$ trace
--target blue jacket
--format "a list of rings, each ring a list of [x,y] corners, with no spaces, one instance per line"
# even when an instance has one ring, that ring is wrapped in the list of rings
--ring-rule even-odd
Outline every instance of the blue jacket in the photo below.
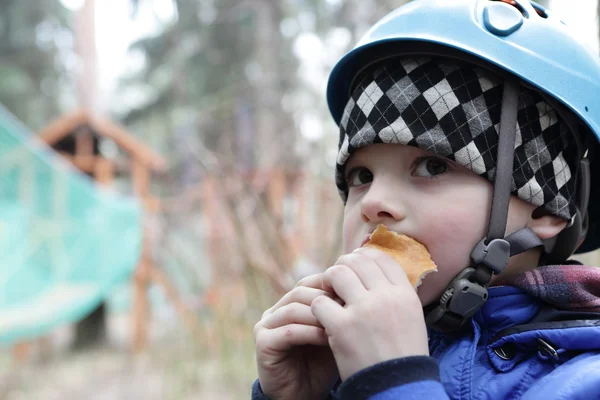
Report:
[[[431,400],[444,399],[541,399],[545,400],[580,399],[600,399],[600,313],[588,312],[561,311],[519,289],[507,286],[489,288],[489,299],[468,325],[459,332],[448,334],[430,332],[430,357],[412,357],[388,361],[360,371],[333,389],[330,399],[368,399],[372,400],[415,399]],[[255,400],[265,399],[256,380],[251,397]]]

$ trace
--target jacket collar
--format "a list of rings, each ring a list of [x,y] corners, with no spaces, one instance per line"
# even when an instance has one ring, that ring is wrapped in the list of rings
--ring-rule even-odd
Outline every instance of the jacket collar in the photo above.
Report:
[[[525,324],[533,319],[543,306],[543,302],[528,294],[523,290],[510,286],[499,286],[489,288],[487,301],[484,305],[473,317],[474,322],[480,327],[491,334],[494,334],[499,331],[517,325]]]
[[[540,338],[559,353],[567,351],[587,351],[600,349],[600,313],[592,312],[561,311],[518,288],[507,286],[489,288],[489,298],[486,303],[473,318],[473,325],[477,325],[476,329],[480,331],[481,336],[490,346],[490,351],[511,343],[523,348],[535,348],[540,349]]]

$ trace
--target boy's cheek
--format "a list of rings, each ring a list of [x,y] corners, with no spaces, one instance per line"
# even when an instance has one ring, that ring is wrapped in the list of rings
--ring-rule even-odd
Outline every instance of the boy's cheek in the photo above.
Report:
[[[478,241],[482,239],[486,233],[487,225],[484,213],[479,212],[475,209],[469,212],[462,209],[450,208],[445,211],[440,210],[431,213],[420,221],[420,226],[419,231],[421,235],[421,240],[428,248],[432,255],[447,257],[448,255],[459,256],[463,253],[462,256],[468,260],[472,249]],[[457,254],[457,249],[461,249]]]
[[[429,275],[419,289],[419,296],[424,304],[436,300],[454,277],[470,264],[470,255],[473,248],[485,235],[487,229],[486,214],[475,211],[469,213],[458,209],[452,209],[447,212],[436,211],[421,221],[419,232],[422,234],[417,239],[425,244],[438,268],[438,272]]]
[[[344,254],[349,253],[353,251],[360,246],[361,243],[364,238],[363,229],[364,222],[360,216],[360,211],[354,210],[349,210],[347,205],[344,211],[344,217],[342,229],[343,249]]]
[[[451,236],[440,235],[435,242],[435,244],[428,246],[432,259],[436,263],[438,271],[428,275],[424,280],[422,285],[418,289],[418,294],[421,301],[424,306],[438,300],[453,278],[461,272],[465,268],[469,266],[472,247],[468,244]]]

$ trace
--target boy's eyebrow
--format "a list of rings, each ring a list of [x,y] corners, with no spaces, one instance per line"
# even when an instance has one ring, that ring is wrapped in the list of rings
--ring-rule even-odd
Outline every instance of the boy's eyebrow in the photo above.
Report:
[[[343,173],[343,178],[346,179],[348,178],[348,175],[351,170],[359,166],[361,166],[365,164],[365,160],[360,155],[361,153],[357,154],[353,154],[345,164],[344,166]]]
[[[354,166],[354,165],[362,163],[362,156],[360,156],[364,153],[361,151],[356,151],[350,155],[344,166],[346,168],[349,166]]]
[[[350,170],[354,168],[357,164],[361,164],[360,161],[356,161],[356,159],[354,156],[352,159],[347,162],[344,166],[343,174],[345,179]]]

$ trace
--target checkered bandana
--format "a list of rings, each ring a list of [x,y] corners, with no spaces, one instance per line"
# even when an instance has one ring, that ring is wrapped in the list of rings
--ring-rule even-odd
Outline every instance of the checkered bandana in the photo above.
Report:
[[[414,146],[448,158],[469,169],[492,182],[494,182],[503,89],[503,80],[489,71],[460,61],[438,58],[420,57],[389,60],[365,72],[358,80],[352,95],[345,108],[340,124],[340,139],[336,171],[336,184],[344,201],[347,199],[348,187],[344,177],[344,166],[350,156],[356,149],[375,143],[399,144]],[[557,114],[536,91],[521,86],[519,98],[516,138],[511,193],[536,206],[543,206],[550,213],[569,220],[575,211],[575,182],[577,159],[577,149],[575,141]]]

